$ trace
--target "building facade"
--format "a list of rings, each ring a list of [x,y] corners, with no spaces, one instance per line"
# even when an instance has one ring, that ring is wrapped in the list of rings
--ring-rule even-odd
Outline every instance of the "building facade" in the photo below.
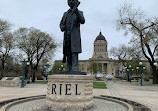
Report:
[[[115,75],[117,72],[117,70],[119,70],[115,63],[116,61],[111,58],[109,58],[108,53],[108,43],[106,39],[102,34],[101,31],[98,36],[96,38],[93,44],[94,49],[93,53],[92,58],[89,58],[89,60],[79,60],[79,71],[83,72],[92,73],[94,72],[90,71],[90,69],[89,69],[92,64],[93,66],[93,63],[95,63],[101,67],[101,72],[105,74],[111,74]],[[119,68],[123,67],[122,66],[120,63]]]

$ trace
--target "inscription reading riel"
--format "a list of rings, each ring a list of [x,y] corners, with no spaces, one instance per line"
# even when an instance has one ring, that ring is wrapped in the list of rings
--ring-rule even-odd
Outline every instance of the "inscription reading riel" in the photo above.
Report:
[[[62,95],[81,95],[81,92],[77,91],[80,90],[78,88],[78,84],[52,84],[52,94],[55,95],[57,94]]]

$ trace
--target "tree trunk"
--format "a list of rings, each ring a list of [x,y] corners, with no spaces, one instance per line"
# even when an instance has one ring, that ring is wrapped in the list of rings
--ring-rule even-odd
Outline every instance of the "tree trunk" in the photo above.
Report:
[[[2,79],[4,75],[3,76],[4,71],[4,67],[1,68],[0,77],[0,81]]]
[[[36,71],[34,69],[31,71],[32,75],[32,81],[34,84],[35,80],[35,73]]]
[[[35,82],[35,79],[36,75],[35,77],[37,70],[38,67],[36,65],[33,69],[32,78],[32,82]]]
[[[32,76],[32,82],[35,82],[35,76],[36,74],[34,69]]]
[[[31,68],[28,68],[28,71],[27,78],[31,79],[30,78],[32,73]]]
[[[129,73],[127,73],[127,81],[130,81]]]
[[[27,65],[26,64],[25,71],[25,79],[29,79],[29,73],[28,75],[29,70]]]
[[[3,76],[2,72],[1,70],[0,76],[0,80],[1,80]]]
[[[153,74],[152,72],[153,78],[153,84],[158,84],[158,71],[155,70],[157,69],[153,70]]]
[[[32,78],[31,77],[33,83],[34,81],[35,83],[35,76],[33,67],[31,67],[31,74],[30,74]]]

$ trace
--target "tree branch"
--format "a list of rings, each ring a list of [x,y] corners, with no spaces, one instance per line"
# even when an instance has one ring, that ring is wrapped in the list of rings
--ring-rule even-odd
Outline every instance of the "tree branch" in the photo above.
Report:
[[[141,32],[140,34],[140,38],[142,51],[144,55],[148,60],[151,65],[152,65],[152,61],[151,60],[147,55],[145,52],[143,44],[143,36]]]
[[[157,25],[158,23],[152,23],[151,25],[147,26],[140,30],[142,31],[153,26]]]
[[[154,58],[150,48],[148,44],[146,42],[145,45],[151,58],[152,58],[152,61],[154,61]]]
[[[158,44],[157,44],[154,49],[153,54],[154,56],[157,48],[158,48]]]

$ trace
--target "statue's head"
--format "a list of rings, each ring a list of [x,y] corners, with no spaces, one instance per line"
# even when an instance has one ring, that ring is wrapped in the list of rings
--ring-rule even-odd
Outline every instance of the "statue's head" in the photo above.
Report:
[[[68,0],[68,4],[70,8],[73,8],[76,4],[77,0]]]

